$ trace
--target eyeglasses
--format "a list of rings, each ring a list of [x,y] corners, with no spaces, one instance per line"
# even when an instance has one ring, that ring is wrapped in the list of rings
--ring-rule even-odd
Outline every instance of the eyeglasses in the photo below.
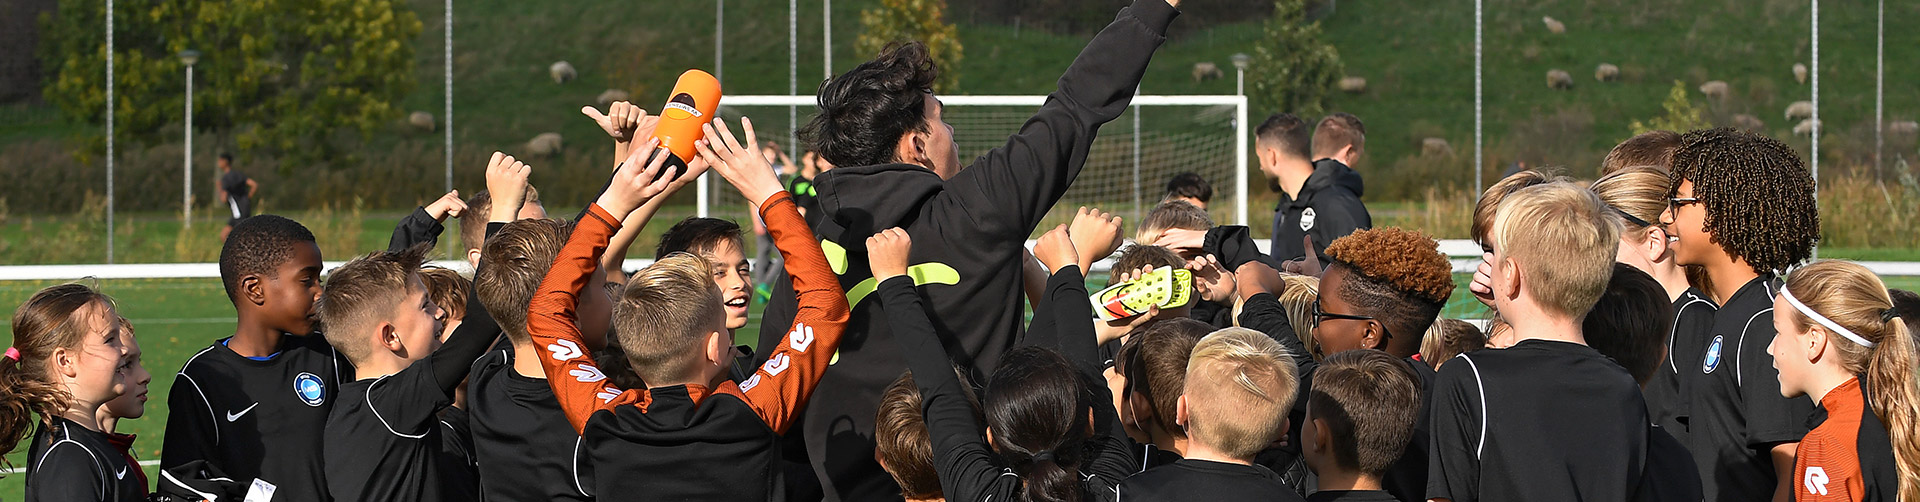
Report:
[[[1676,209],[1688,205],[1700,203],[1700,199],[1697,197],[1677,197],[1669,199],[1669,208]]]
[[[1348,314],[1338,314],[1325,312],[1320,301],[1316,299],[1312,304],[1312,310],[1310,314],[1310,328],[1317,328],[1326,319],[1340,320],[1369,321],[1377,321],[1376,317]],[[1385,340],[1391,339],[1392,335],[1386,328],[1385,323],[1380,323],[1382,337],[1380,346],[1384,347]]]

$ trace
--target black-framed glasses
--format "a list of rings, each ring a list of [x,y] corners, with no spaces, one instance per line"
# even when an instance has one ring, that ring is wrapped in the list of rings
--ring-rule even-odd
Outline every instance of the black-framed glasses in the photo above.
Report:
[[[1700,203],[1702,201],[1697,197],[1677,197],[1669,199],[1669,209],[1676,209],[1688,205]]]
[[[1323,310],[1320,300],[1316,299],[1312,304],[1312,309],[1310,319],[1311,327],[1317,327],[1325,319],[1367,321],[1372,321],[1377,319],[1373,317],[1361,315],[1343,314],[1330,313]]]

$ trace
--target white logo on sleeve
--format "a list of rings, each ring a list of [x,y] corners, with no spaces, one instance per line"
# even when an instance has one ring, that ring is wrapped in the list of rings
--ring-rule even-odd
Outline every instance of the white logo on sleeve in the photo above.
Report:
[[[742,393],[749,391],[760,383],[762,375],[756,373],[744,382],[739,385],[740,389]]]
[[[811,327],[803,324],[796,324],[794,329],[789,335],[789,343],[795,352],[805,353],[815,339],[814,332]]]
[[[600,398],[604,402],[609,402],[618,397],[621,393],[617,390],[612,388],[603,388],[596,396]]]
[[[548,344],[547,349],[551,352],[551,357],[558,361],[566,361],[581,357],[583,353],[579,345],[572,341],[571,340],[558,340],[553,344]]]
[[[592,383],[601,381],[606,379],[605,375],[593,365],[587,364],[583,364],[569,371],[569,374],[573,376],[579,381],[583,383]]]
[[[791,359],[786,353],[777,353],[765,363],[762,369],[770,376],[776,376],[787,369],[791,366]]]
[[[1808,493],[1814,495],[1819,495],[1823,496],[1828,494],[1827,485],[1829,481],[1829,477],[1822,467],[1816,466],[1809,466],[1806,470],[1803,483]]]

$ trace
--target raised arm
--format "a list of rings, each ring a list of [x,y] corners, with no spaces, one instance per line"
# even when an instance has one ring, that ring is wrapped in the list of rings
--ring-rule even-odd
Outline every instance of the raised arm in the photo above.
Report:
[[[401,251],[420,243],[436,243],[444,228],[442,224],[447,217],[458,217],[468,208],[456,189],[448,193],[429,205],[420,207],[401,220],[397,225],[390,239],[388,251],[393,252]]]
[[[1137,0],[1119,13],[1114,21],[1096,35],[1069,66],[1040,110],[1003,146],[990,151],[947,182],[947,191],[988,231],[998,236],[1025,238],[1080,173],[1100,126],[1120,116],[1127,108],[1155,50],[1165,41],[1166,29],[1178,12],[1167,0]]]

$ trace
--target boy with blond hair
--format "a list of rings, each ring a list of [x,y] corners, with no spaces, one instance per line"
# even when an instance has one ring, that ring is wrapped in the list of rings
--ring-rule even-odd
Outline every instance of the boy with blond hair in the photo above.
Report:
[[[1132,500],[1188,500],[1196,494],[1205,493],[1211,501],[1256,500],[1301,500],[1294,489],[1283,483],[1279,476],[1266,468],[1253,464],[1254,456],[1283,435],[1288,427],[1287,417],[1298,383],[1293,357],[1280,344],[1261,332],[1243,328],[1230,328],[1212,333],[1195,345],[1189,359],[1184,392],[1178,402],[1176,420],[1188,433],[1185,458],[1171,464],[1145,471],[1122,482],[1116,492],[1117,498]]]
[[[1645,467],[1649,423],[1638,386],[1628,371],[1588,346],[1580,322],[1607,288],[1618,246],[1619,225],[1593,193],[1567,182],[1551,182],[1515,191],[1500,203],[1488,238],[1492,301],[1519,341],[1507,349],[1460,355],[1442,368],[1433,385],[1427,498],[1462,502],[1478,500],[1629,500],[1641,483]]]

